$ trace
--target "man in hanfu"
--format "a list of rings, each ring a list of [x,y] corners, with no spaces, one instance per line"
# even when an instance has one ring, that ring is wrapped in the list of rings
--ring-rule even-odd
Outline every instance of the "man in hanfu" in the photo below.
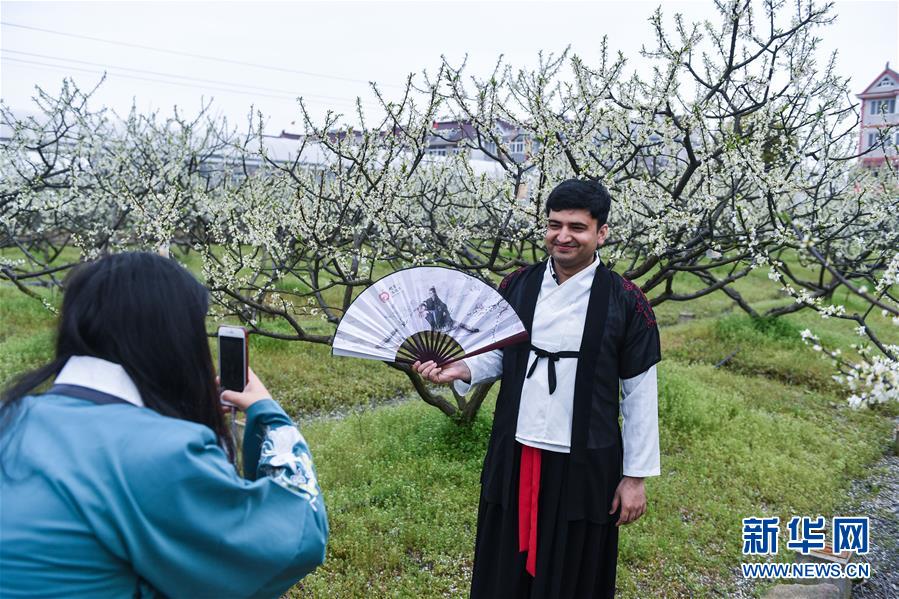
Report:
[[[549,259],[508,275],[500,285],[500,292],[516,311],[530,334],[529,341],[440,367],[431,362],[415,365],[419,373],[435,383],[453,383],[461,394],[472,385],[502,378],[482,474],[471,595],[475,598],[614,597],[619,526],[638,520],[646,510],[644,477],[660,475],[656,364],[661,360],[659,334],[652,309],[639,287],[608,269],[597,253],[609,234],[607,219],[612,200],[602,183],[569,179],[552,190],[546,204],[548,223],[544,241]]]

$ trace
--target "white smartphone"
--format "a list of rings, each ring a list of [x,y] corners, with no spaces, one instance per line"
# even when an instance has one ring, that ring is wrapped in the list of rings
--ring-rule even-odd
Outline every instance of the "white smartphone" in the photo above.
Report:
[[[248,353],[247,332],[243,327],[229,326],[220,326],[218,330],[219,370],[220,383],[223,389],[239,391],[244,391],[248,381]]]

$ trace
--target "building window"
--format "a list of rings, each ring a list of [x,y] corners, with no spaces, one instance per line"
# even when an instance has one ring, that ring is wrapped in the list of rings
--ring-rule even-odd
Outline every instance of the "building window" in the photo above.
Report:
[[[869,133],[868,136],[868,148],[874,147],[876,145],[877,139],[877,134],[875,133]]]
[[[524,153],[524,145],[525,145],[523,140],[519,141],[514,141],[509,143],[510,153],[515,154],[520,154]]]
[[[871,111],[871,115],[879,115],[883,111],[888,114],[891,114],[895,112],[895,98],[885,100],[874,100],[870,101]]]

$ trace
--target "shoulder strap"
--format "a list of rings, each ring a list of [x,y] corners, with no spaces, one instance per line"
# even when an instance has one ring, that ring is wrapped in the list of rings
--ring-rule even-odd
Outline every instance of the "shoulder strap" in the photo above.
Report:
[[[48,395],[63,395],[89,401],[98,405],[115,404],[121,404],[134,405],[122,398],[93,389],[76,385],[66,384],[59,384],[51,387],[45,394]]]

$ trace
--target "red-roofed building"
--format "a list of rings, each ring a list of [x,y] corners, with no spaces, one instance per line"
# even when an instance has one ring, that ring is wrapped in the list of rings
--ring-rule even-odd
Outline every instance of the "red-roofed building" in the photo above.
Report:
[[[899,144],[899,131],[896,127],[899,123],[899,73],[891,69],[888,62],[885,68],[877,77],[861,94],[856,95],[862,101],[861,110],[860,135],[858,149],[863,166],[877,167],[884,164],[887,158],[895,162],[899,162],[897,151]]]

